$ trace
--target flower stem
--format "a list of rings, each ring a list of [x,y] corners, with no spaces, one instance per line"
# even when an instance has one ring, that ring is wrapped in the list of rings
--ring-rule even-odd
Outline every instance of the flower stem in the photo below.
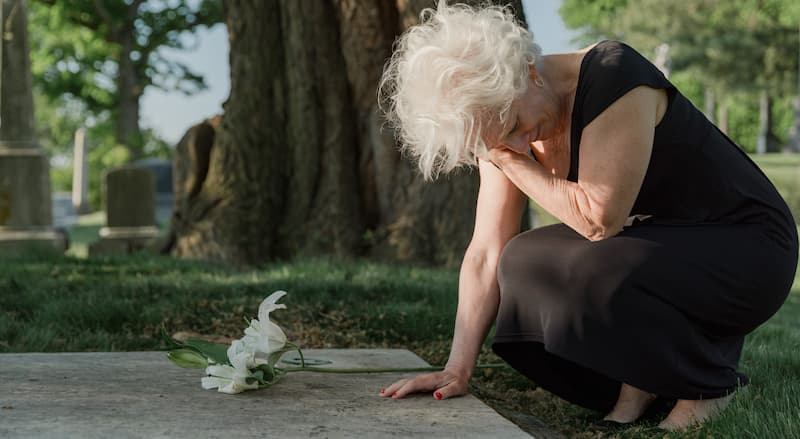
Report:
[[[403,368],[341,368],[321,367],[307,366],[305,367],[297,367],[283,369],[288,372],[315,372],[328,373],[351,374],[387,373],[396,372],[415,372],[438,371],[444,370],[444,366],[434,366]],[[500,368],[508,366],[504,363],[494,363],[490,364],[478,364],[475,368]]]

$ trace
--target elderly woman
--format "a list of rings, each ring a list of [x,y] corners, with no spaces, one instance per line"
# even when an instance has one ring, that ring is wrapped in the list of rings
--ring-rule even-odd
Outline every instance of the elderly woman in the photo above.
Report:
[[[720,411],[737,387],[748,383],[737,367],[745,336],[776,312],[788,294],[797,267],[798,245],[794,218],[772,184],[750,159],[706,118],[646,59],[624,43],[608,41],[571,53],[542,56],[539,47],[506,9],[448,6],[442,1],[401,37],[381,83],[407,150],[428,179],[462,166],[478,165],[480,180],[474,233],[461,265],[457,314],[451,352],[445,370],[392,383],[380,394],[399,399],[410,393],[431,391],[437,400],[464,394],[484,338],[496,317],[493,351],[541,387],[575,404],[607,412],[606,421],[626,423],[636,420],[656,397],[677,402],[660,427],[679,430]],[[560,220],[560,224],[520,233],[520,218],[529,197]]]

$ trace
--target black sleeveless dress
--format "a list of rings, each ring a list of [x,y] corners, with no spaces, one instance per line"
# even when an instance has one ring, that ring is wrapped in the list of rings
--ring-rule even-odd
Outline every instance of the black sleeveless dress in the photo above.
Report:
[[[798,242],[795,224],[789,209],[772,184],[744,152],[704,117],[653,65],[631,47],[619,42],[605,41],[588,51],[582,61],[572,117],[570,181],[579,181],[579,149],[583,128],[620,97],[639,85],[667,90],[669,106],[656,129],[650,162],[627,226],[616,236],[593,243],[562,224],[527,231],[513,238],[505,247],[498,270],[501,299],[492,349],[542,387],[574,403],[604,411],[612,408],[622,382],[670,399],[707,399],[725,395],[748,380],[736,370],[745,336],[775,313],[788,295],[797,266]]]

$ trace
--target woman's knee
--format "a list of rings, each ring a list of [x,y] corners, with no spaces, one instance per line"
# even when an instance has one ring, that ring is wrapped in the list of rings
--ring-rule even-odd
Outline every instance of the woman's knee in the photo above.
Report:
[[[502,293],[516,290],[530,286],[544,272],[551,271],[554,254],[547,251],[548,247],[545,236],[537,231],[529,231],[520,234],[511,239],[505,246],[501,254],[497,270],[498,282]]]

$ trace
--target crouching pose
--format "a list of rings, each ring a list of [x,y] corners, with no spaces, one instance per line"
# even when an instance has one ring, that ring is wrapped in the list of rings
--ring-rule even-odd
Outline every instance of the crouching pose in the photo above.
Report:
[[[384,389],[383,396],[399,398],[413,392],[430,391],[439,400],[465,393],[481,344],[496,319],[493,351],[539,386],[575,404],[605,412],[607,421],[634,422],[657,396],[677,402],[660,426],[669,429],[685,428],[718,412],[747,377],[736,371],[745,336],[779,310],[789,291],[797,265],[798,243],[793,216],[769,180],[746,155],[683,96],[652,63],[623,42],[605,41],[575,52],[543,56],[531,36],[505,9],[450,6],[441,1],[436,9],[426,11],[421,24],[406,31],[383,75],[382,91],[409,155],[415,158],[425,178],[432,178],[461,166],[478,166],[480,182],[474,233],[460,268],[459,301],[450,356],[445,370],[394,383]],[[563,223],[520,233],[520,217],[529,197]]]

